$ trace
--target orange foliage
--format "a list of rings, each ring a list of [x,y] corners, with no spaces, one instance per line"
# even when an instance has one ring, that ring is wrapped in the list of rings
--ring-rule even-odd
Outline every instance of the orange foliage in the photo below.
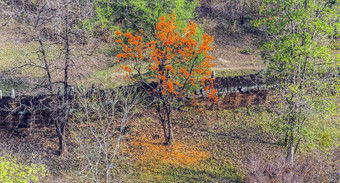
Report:
[[[202,161],[209,157],[209,153],[206,152],[196,147],[190,146],[184,143],[178,142],[174,143],[170,146],[165,145],[158,140],[154,140],[146,135],[141,135],[140,137],[133,139],[130,145],[128,152],[133,157],[135,157],[138,165],[144,170],[152,171],[156,172],[160,165],[183,167],[193,166],[198,165]]]
[[[117,30],[116,35],[122,38],[115,41],[123,47],[123,53],[118,54],[118,62],[125,59],[131,60],[134,67],[122,66],[123,69],[128,72],[127,77],[132,78],[132,70],[135,70],[140,76],[139,81],[147,83],[151,81],[155,81],[158,83],[157,88],[154,92],[158,92],[159,95],[165,95],[169,97],[176,97],[185,96],[190,87],[203,85],[205,86],[211,73],[210,68],[215,65],[211,62],[214,58],[208,54],[212,49],[211,44],[214,38],[205,33],[202,38],[202,43],[199,44],[194,38],[197,26],[191,22],[182,30],[179,29],[175,14],[172,14],[167,17],[164,16],[160,18],[156,28],[154,39],[150,41],[143,40],[143,29],[134,35],[129,32],[123,33]],[[144,57],[146,57],[148,61],[148,78],[151,80],[146,80],[141,76],[140,69],[144,63]],[[216,92],[212,89],[208,89],[209,95],[210,98],[216,100]]]

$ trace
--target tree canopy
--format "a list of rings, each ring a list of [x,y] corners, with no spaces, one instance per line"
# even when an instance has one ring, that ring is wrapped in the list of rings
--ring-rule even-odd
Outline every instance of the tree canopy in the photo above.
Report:
[[[193,39],[196,34],[196,30],[197,26],[191,22],[183,30],[179,29],[176,15],[172,14],[167,16],[162,16],[156,26],[154,39],[150,41],[146,40],[143,29],[134,35],[130,32],[122,33],[119,30],[115,33],[123,38],[116,40],[123,47],[123,53],[118,54],[118,62],[126,59],[130,65],[124,64],[120,66],[127,72],[126,77],[131,78],[132,80],[141,82],[148,85],[152,88],[151,92],[156,99],[158,106],[158,110],[162,123],[168,121],[169,136],[165,137],[168,144],[172,137],[172,128],[170,115],[173,107],[178,106],[178,102],[177,98],[181,98],[187,96],[188,92],[192,92],[197,88],[203,86],[210,98],[216,100],[215,91],[212,86],[212,79],[209,78],[211,74],[210,68],[215,65],[210,62],[214,58],[208,54],[212,49],[211,44],[214,38],[205,33],[202,38],[202,44]],[[156,85],[149,85],[150,82],[156,82]],[[164,132],[166,136],[166,130]]]
[[[295,155],[301,140],[306,133],[305,126],[313,122],[313,117],[333,110],[334,104],[331,99],[339,90],[339,80],[338,76],[340,63],[337,55],[332,53],[328,46],[327,41],[338,36],[338,31],[340,27],[339,21],[339,1],[331,0],[264,0],[261,9],[261,15],[265,17],[258,21],[258,25],[263,25],[271,38],[270,42],[263,45],[262,50],[262,57],[267,64],[267,77],[278,89],[278,93],[277,98],[282,101],[277,105],[278,113],[278,120],[285,135],[285,144],[287,147],[287,158],[293,161]]]
[[[179,22],[183,23],[183,28],[187,20],[192,19],[196,16],[194,12],[199,3],[197,0],[192,1],[182,0],[124,0],[120,1],[114,0],[106,1],[108,0],[97,0],[96,11],[97,19],[103,27],[107,27],[112,30],[119,29],[126,31],[134,32],[143,29],[147,34],[152,34],[156,27],[156,24],[162,16],[170,14],[175,10]]]

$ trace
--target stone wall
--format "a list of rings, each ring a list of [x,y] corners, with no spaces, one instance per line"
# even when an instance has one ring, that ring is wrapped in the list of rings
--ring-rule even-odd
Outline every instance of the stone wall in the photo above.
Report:
[[[15,96],[15,92],[13,90],[9,96],[2,96],[0,93],[0,125],[4,125],[14,127],[24,127],[39,123],[47,124],[51,123],[50,115],[51,111],[50,103],[53,101],[60,101],[62,97],[55,95],[18,96]],[[218,92],[219,95],[224,97],[221,99],[219,107],[226,108],[231,108],[248,106],[263,103],[266,99],[269,86],[264,82],[260,74],[254,74],[242,76],[221,78],[220,76],[214,79],[214,87]],[[95,92],[104,98],[106,95],[110,96],[114,95],[114,89],[96,90],[92,88],[85,93],[84,91],[75,92],[75,91],[70,92],[72,98],[78,94],[76,93],[83,93],[83,97],[87,97]],[[196,91],[196,98],[204,99],[207,95],[204,89]],[[145,91],[148,87],[145,85],[144,84],[136,89]],[[151,83],[148,85],[156,85],[156,83]]]

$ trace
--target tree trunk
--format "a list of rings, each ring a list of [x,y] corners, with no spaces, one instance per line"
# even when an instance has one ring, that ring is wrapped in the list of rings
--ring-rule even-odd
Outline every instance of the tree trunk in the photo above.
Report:
[[[105,183],[109,183],[110,181],[110,169],[108,169],[110,168],[106,169],[105,174]]]
[[[289,135],[287,131],[285,134],[284,144],[283,144],[286,148],[288,145],[288,139]]]
[[[244,0],[243,3],[242,9],[240,17],[240,22],[242,26],[245,22],[245,20],[244,16],[245,12],[246,0]]]
[[[40,45],[40,50],[39,50],[43,57],[42,59],[44,64],[44,69],[47,75],[48,81],[48,86],[47,86],[50,91],[53,91],[52,80],[51,72],[47,60],[46,51],[45,53],[44,45],[40,37],[40,33],[39,36],[38,41]]]
[[[293,164],[295,159],[294,141],[293,131],[292,130],[288,138],[287,143],[287,155],[286,160],[291,164]]]
[[[171,117],[171,106],[169,106],[169,109],[167,113],[168,125],[168,135],[169,133],[168,140],[169,144],[172,144],[174,139],[173,138],[173,127]]]
[[[164,143],[168,145],[169,143],[169,139],[167,133],[165,120],[163,119],[161,119],[162,127],[163,127],[164,137],[166,142]]]
[[[64,97],[63,101],[64,105],[66,105],[65,109],[66,109],[64,113],[63,114],[65,118],[60,125],[60,129],[62,129],[58,131],[62,134],[58,134],[59,138],[59,146],[60,144],[59,150],[60,156],[64,156],[65,155],[67,151],[65,141],[64,143],[65,137],[65,132],[66,124],[68,123],[69,101],[69,96],[68,87],[69,87],[68,83],[69,75],[68,70],[69,72],[70,52],[70,47],[69,42],[70,44],[69,35],[70,32],[69,27],[69,9],[68,2],[64,1],[65,15],[64,24],[65,22],[65,27],[64,34],[65,32],[64,43],[65,54],[64,71]]]
[[[159,116],[159,120],[160,119],[163,130],[164,137],[165,141],[165,144],[169,144],[166,127],[166,122],[165,120],[166,116],[163,116],[162,113],[162,107],[160,103],[157,107],[157,111]]]
[[[294,150],[294,146],[293,145],[289,145],[287,148],[287,155],[286,160],[291,164],[295,163],[294,162],[295,157]]]
[[[59,146],[59,154],[62,158],[63,157],[66,155],[67,151],[67,147],[65,141],[65,129],[63,126],[62,129],[60,131],[61,133],[58,132]]]

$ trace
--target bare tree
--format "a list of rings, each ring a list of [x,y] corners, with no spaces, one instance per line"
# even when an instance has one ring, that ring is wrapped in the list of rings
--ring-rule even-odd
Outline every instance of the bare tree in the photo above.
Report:
[[[0,26],[0,30],[8,24],[11,19],[11,15],[10,17],[5,11],[5,8],[3,8],[7,5],[6,4],[5,2],[0,2],[0,20],[1,18]]]
[[[71,83],[77,78],[82,77],[79,73],[79,67],[75,61],[84,56],[91,56],[97,45],[86,44],[89,39],[85,30],[80,28],[82,21],[91,17],[93,8],[91,0],[78,1],[68,0],[41,0],[37,1],[15,0],[6,0],[5,5],[4,12],[11,16],[25,28],[22,34],[23,39],[29,43],[33,42],[38,43],[39,47],[33,53],[37,56],[32,59],[25,59],[22,64],[13,68],[13,70],[32,68],[41,69],[45,74],[44,80],[35,88],[44,88],[51,93],[55,92],[55,88],[60,88],[61,97],[59,97],[58,105],[51,105],[57,107],[49,109],[53,112],[54,121],[60,145],[59,152],[62,156],[66,151],[64,140],[65,136],[65,127],[68,121],[69,116]]]
[[[91,97],[81,97],[76,99],[78,107],[72,118],[72,134],[77,143],[79,152],[82,156],[83,160],[83,168],[80,173],[85,176],[84,179],[95,182],[115,182],[118,180],[113,180],[112,171],[120,161],[119,155],[122,152],[124,136],[129,130],[128,120],[132,118],[137,109],[137,105],[142,101],[143,95],[137,91],[135,87],[125,87],[106,92],[93,94]]]
[[[221,18],[226,19],[232,23],[237,22],[241,24],[241,25],[245,23],[247,19],[252,19],[254,15],[257,15],[261,1],[259,0],[206,0],[201,2],[204,7],[209,7],[213,9],[215,12],[214,14],[221,17]]]

